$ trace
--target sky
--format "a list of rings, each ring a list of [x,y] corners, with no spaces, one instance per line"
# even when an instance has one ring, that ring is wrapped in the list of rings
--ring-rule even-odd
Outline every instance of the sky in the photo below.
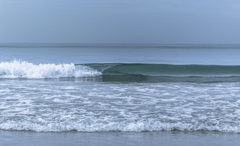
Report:
[[[240,0],[0,0],[0,43],[122,43],[167,44],[240,44]]]

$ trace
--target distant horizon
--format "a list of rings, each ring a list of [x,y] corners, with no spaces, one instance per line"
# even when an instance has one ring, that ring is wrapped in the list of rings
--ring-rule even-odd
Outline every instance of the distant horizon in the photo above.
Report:
[[[25,44],[52,44],[50,45],[59,44],[69,44],[84,45],[95,45],[93,44],[100,45],[240,45],[240,43],[15,43],[17,42],[13,43],[1,43],[0,41],[0,45],[3,44],[7,45],[14,44],[24,45]]]

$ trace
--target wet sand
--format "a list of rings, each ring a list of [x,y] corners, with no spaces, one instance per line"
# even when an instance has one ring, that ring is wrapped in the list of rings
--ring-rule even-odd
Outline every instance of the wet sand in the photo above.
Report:
[[[100,132],[90,133],[76,132],[46,133],[42,133],[23,131],[4,131],[0,130],[0,146],[16,146],[14,145],[22,146],[114,146],[121,146],[125,145],[134,146],[179,146],[204,146],[208,145],[215,146],[223,146],[225,145],[238,146],[240,141],[240,134],[231,133],[209,132],[204,132],[200,131],[194,132],[188,132],[172,131],[168,132],[164,131],[160,132],[143,132],[139,133],[135,132]]]

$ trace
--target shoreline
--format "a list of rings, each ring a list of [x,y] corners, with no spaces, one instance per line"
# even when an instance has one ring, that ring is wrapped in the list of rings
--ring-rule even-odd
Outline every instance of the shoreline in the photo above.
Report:
[[[64,146],[68,145],[75,146],[110,146],[114,145],[119,146],[125,145],[138,146],[143,146],[147,145],[152,146],[159,146],[157,145],[166,146],[173,146],[182,145],[186,146],[199,145],[199,146],[206,145],[211,145],[215,146],[228,145],[235,146],[239,145],[240,139],[240,134],[232,133],[211,132],[205,131],[186,132],[178,131],[172,131],[150,132],[94,132],[92,133],[72,131],[73,132],[48,132],[40,133],[42,132],[22,131],[6,131],[0,130],[0,145],[11,146],[17,145],[32,146]]]

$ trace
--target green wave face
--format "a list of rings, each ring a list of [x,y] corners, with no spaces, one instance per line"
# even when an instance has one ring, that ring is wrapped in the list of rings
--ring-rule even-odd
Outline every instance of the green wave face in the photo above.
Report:
[[[133,75],[154,76],[240,76],[240,66],[231,66],[211,65],[179,65],[159,64],[88,64],[87,66],[102,72],[103,75]]]

